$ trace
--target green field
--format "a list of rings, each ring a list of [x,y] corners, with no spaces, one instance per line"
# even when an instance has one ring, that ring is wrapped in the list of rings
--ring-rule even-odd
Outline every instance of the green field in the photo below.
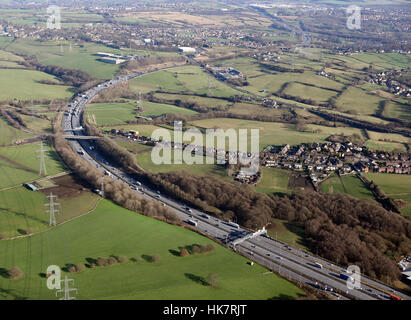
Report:
[[[373,140],[368,140],[363,144],[371,150],[382,150],[391,152],[392,151],[405,153],[408,151],[403,143],[393,142],[388,142]]]
[[[6,235],[7,237],[20,236],[24,230],[31,228],[33,232],[43,231],[49,227],[49,217],[45,210],[48,200],[43,192],[36,192],[30,191],[24,187],[20,187],[7,190],[0,191],[0,234]],[[93,209],[100,198],[96,194],[89,192],[83,192],[79,195],[71,198],[59,198],[57,203],[60,203],[59,214],[56,214],[56,221],[59,223],[85,213]]]
[[[401,208],[401,213],[406,216],[411,217],[411,175],[396,174],[374,173],[367,173],[363,175],[365,175],[368,179],[373,181],[385,192],[388,197],[396,199],[401,199],[405,201],[407,205]]]
[[[26,275],[22,280],[12,281],[0,276],[0,287],[2,291],[2,299],[56,299],[55,292],[46,288],[46,280],[38,274],[46,272],[47,265],[58,265],[62,267],[68,263],[87,263],[87,258],[107,257],[111,255],[124,255],[130,258],[140,258],[140,262],[128,262],[107,267],[98,267],[86,270],[79,274],[70,274],[69,277],[75,280],[75,286],[78,290],[77,299],[180,299],[184,300],[197,299],[266,299],[286,296],[293,298],[303,294],[301,290],[258,265],[250,266],[245,258],[216,244],[216,250],[210,253],[185,257],[180,257],[173,254],[174,250],[193,244],[208,244],[210,240],[191,231],[136,214],[119,207],[104,199],[94,212],[48,231],[31,237],[12,241],[0,241],[1,268],[8,269],[14,265],[19,266]],[[219,278],[219,283],[216,289],[201,284],[198,279],[205,277],[210,273],[215,273]],[[146,261],[147,257],[158,253],[162,258],[161,262],[154,263]]]
[[[2,147],[1,146],[0,151],[1,156],[7,159],[0,158],[0,171],[2,179],[0,179],[0,188],[10,187],[39,178],[40,161],[38,158],[39,153],[35,151],[40,149],[40,143],[32,143],[18,146]],[[44,145],[45,156],[45,163],[48,176],[49,175],[53,175],[62,172],[66,169],[57,156],[56,152],[48,145]]]
[[[13,127],[11,127],[0,115],[0,146],[9,145],[13,144],[16,140],[33,137],[33,135],[29,133],[24,132]]]
[[[337,94],[337,92],[323,89],[311,86],[304,85],[299,83],[292,83],[282,92],[289,95],[304,98],[308,97],[320,103],[324,103]]]
[[[217,127],[226,130],[230,128],[239,129],[259,129],[259,139],[260,151],[266,146],[272,144],[280,145],[285,144],[296,145],[302,143],[316,142],[321,142],[331,135],[339,133],[350,134],[357,133],[361,135],[361,130],[355,128],[343,127],[328,127],[317,125],[307,125],[309,131],[303,132],[295,130],[295,125],[291,124],[275,122],[264,122],[226,118],[218,118],[214,119],[208,119],[189,122],[193,125],[202,128],[212,128]],[[248,142],[248,146],[250,146],[250,131],[247,132]]]
[[[343,193],[348,194],[357,198],[374,199],[374,197],[371,191],[355,176],[349,175],[345,175],[341,177],[334,175],[321,183],[320,187],[322,192],[331,194],[336,193]]]
[[[80,46],[80,45],[71,44],[71,50],[69,42],[43,41],[28,39],[18,39],[6,49],[11,52],[35,55],[40,63],[46,65],[56,65],[67,68],[72,69],[82,70],[99,79],[110,79],[119,71],[119,65],[115,65],[102,62],[98,60],[100,57],[93,55],[97,52],[105,52],[117,54],[121,51],[100,45],[85,43]]]
[[[289,193],[290,191],[288,188],[289,179],[292,171],[279,169],[275,168],[264,167],[260,169],[262,174],[261,179],[256,188],[256,191],[263,192],[268,194],[275,193]]]
[[[309,251],[308,245],[305,240],[304,226],[302,224],[294,222],[290,222],[285,220],[276,219],[272,219],[275,225],[271,225],[267,230],[269,236],[273,238],[291,245],[296,246]]]
[[[216,107],[225,108],[232,104],[226,100],[219,99],[215,98],[206,97],[191,95],[172,94],[162,93],[157,93],[153,96],[163,99],[172,100],[179,100],[190,103],[196,103],[202,106],[212,107]]]
[[[388,117],[397,118],[405,120],[411,120],[411,108],[409,103],[409,99],[408,101],[404,99],[402,103],[398,103],[394,101],[389,101],[384,111],[386,112],[384,112]]]
[[[162,90],[168,92],[177,93],[202,94],[207,94],[210,83],[210,92],[212,96],[221,97],[226,97],[236,95],[241,93],[218,81],[214,78],[203,71],[200,67],[194,66],[184,66],[156,72],[131,80],[129,86],[133,91],[146,93],[151,91]]]
[[[363,90],[355,87],[349,87],[337,100],[337,106],[340,111],[349,112],[347,111],[355,112],[359,114],[375,114],[379,106],[379,104],[383,99],[375,95],[370,94]]]
[[[137,105],[137,101],[129,101],[126,103],[100,103],[92,104],[87,107],[87,111],[88,119],[92,120],[96,120],[98,125],[120,124],[124,124],[128,121],[136,120],[136,116],[139,115],[147,117],[154,116],[158,116],[169,113],[176,114],[196,114],[197,112],[188,109],[177,107],[173,105],[163,104],[144,101],[142,103],[143,112],[139,113],[135,111]]]
[[[15,99],[19,100],[46,99],[66,99],[71,97],[74,92],[74,88],[72,87],[60,85],[52,85],[40,83],[38,81],[51,81],[58,84],[60,82],[54,77],[42,72],[31,70],[4,69],[0,69],[0,88],[3,88],[0,92],[0,101],[5,100],[11,100]]]
[[[174,155],[171,151],[171,164],[158,164],[153,163],[151,156],[151,152],[145,152],[137,155],[137,161],[140,166],[146,170],[156,173],[176,171],[181,171],[183,170],[193,174],[204,176],[214,176],[218,178],[222,179],[228,182],[232,181],[232,178],[228,176],[226,169],[223,166],[215,164],[206,164],[206,157],[195,157],[195,159],[199,164],[186,164],[183,158],[182,164],[174,164]]]

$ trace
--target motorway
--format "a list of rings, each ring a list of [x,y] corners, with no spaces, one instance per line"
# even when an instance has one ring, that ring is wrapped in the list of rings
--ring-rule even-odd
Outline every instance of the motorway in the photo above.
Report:
[[[196,225],[192,227],[200,233],[205,234],[212,239],[219,240],[240,254],[262,265],[284,277],[316,287],[321,286],[318,290],[322,290],[326,285],[334,289],[331,291],[323,291],[335,299],[384,300],[388,300],[391,293],[408,300],[411,298],[378,281],[366,277],[362,274],[361,289],[347,290],[346,281],[340,278],[340,272],[346,273],[345,269],[299,248],[292,247],[265,235],[259,235],[238,244],[234,247],[232,241],[251,234],[252,231],[228,223],[194,209],[188,210],[187,205],[161,194],[150,186],[144,184],[123,172],[109,161],[106,157],[93,147],[94,143],[90,140],[74,140],[70,138],[70,142],[74,151],[78,153],[81,157],[102,172],[109,173],[112,179],[122,181],[129,185],[132,190],[144,197],[153,199],[161,202],[172,209],[181,220],[185,222],[189,220],[194,221]],[[76,97],[67,110],[63,119],[63,127],[66,134],[71,135],[86,136],[81,127],[81,115],[89,101],[96,95],[107,88],[146,74],[147,73],[134,73],[134,74],[113,79],[99,85]],[[320,263],[322,268],[315,264]]]

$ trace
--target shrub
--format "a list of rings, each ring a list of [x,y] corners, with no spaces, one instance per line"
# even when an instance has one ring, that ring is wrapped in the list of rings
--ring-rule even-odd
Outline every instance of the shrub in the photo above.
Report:
[[[207,281],[210,287],[215,288],[219,285],[218,284],[219,279],[217,275],[213,273],[210,273],[207,278]]]
[[[161,260],[161,256],[159,254],[155,254],[151,257],[151,261],[154,262],[160,262]]]
[[[71,265],[68,267],[68,271],[72,273],[78,272],[77,271],[77,270],[75,265]]]
[[[110,256],[108,260],[108,265],[112,265],[118,263],[118,261],[114,256]]]
[[[208,244],[205,246],[206,250],[206,252],[210,252],[215,250],[216,249],[214,244],[208,243],[210,244]]]
[[[197,254],[201,253],[201,249],[200,246],[196,245],[195,244],[192,248],[192,252],[195,254]]]
[[[79,263],[75,265],[76,272],[81,273],[79,272],[83,272],[86,268],[84,264],[85,263]]]
[[[108,264],[108,259],[101,257],[100,256],[97,260],[97,266],[107,266]]]
[[[124,256],[120,256],[119,255],[118,260],[120,263],[124,263],[128,261],[128,257]]]
[[[180,256],[184,257],[189,255],[189,253],[187,249],[183,248],[180,250]]]
[[[8,275],[11,280],[16,280],[20,279],[24,277],[24,273],[18,266],[14,266],[8,271]]]

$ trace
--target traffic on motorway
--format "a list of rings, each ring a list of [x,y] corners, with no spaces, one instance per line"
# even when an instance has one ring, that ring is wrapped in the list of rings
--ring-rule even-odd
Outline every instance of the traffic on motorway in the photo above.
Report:
[[[346,275],[345,268],[335,265],[326,260],[298,248],[292,247],[265,235],[260,235],[245,240],[233,247],[233,241],[249,235],[253,232],[246,229],[233,222],[227,222],[208,215],[174,199],[162,194],[157,190],[136,180],[116,167],[102,154],[95,148],[92,140],[70,140],[72,147],[83,159],[114,180],[120,180],[129,185],[131,189],[144,197],[153,199],[161,202],[172,209],[180,219],[199,232],[204,234],[213,239],[217,240],[253,261],[257,262],[271,270],[298,282],[303,282],[313,287],[326,292],[332,297],[338,299],[385,300],[392,299],[391,295],[394,294],[402,299],[410,300],[410,297],[380,282],[361,275],[361,288],[351,290],[347,289],[347,281],[341,274]],[[119,77],[103,83],[75,97],[66,110],[63,119],[63,126],[65,133],[75,136],[85,136],[81,123],[81,114],[91,99],[102,91],[108,88],[141,76],[149,72],[141,72]]]

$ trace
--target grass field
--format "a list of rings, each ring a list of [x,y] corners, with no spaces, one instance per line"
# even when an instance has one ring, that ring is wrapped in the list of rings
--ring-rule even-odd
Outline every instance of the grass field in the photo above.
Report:
[[[336,96],[337,92],[323,89],[315,87],[305,85],[298,83],[291,83],[283,92],[286,94],[297,97],[304,98],[308,97],[320,103],[324,103],[326,102],[331,98]]]
[[[244,87],[250,91],[259,94],[261,90],[268,90],[268,92],[274,93],[280,90],[282,86],[288,82],[292,83],[298,81],[298,82],[307,83],[315,86],[332,89],[339,90],[343,87],[343,85],[327,78],[315,74],[314,72],[308,71],[300,74],[290,72],[276,73],[265,73],[262,75],[256,77],[248,78],[249,86]],[[324,94],[336,95],[336,92],[321,89],[310,86],[305,92],[305,87],[300,84],[296,87],[297,91],[293,90],[286,93],[296,96],[304,94],[305,99],[311,97],[305,95],[313,88],[317,91],[316,94],[324,96]]]
[[[372,150],[382,150],[392,152],[390,151],[401,152],[405,153],[408,151],[403,143],[393,142],[388,142],[373,140],[368,140],[363,144],[367,147]]]
[[[398,103],[394,101],[389,101],[385,109],[385,113],[388,117],[397,118],[405,120],[411,120],[411,107],[407,100],[404,99],[403,103]]]
[[[266,146],[272,144],[278,144],[276,145],[287,144],[294,145],[302,143],[315,142],[319,142],[323,141],[330,135],[338,133],[350,134],[357,133],[361,135],[361,131],[359,129],[346,127],[328,127],[317,125],[307,125],[309,131],[303,132],[295,130],[295,126],[296,125],[276,122],[262,122],[245,120],[222,118],[218,118],[214,119],[208,119],[189,122],[193,125],[202,128],[210,128],[217,127],[226,130],[230,128],[239,129],[259,129],[259,139],[260,151]],[[250,145],[250,131],[248,131],[248,145]]]
[[[383,100],[380,97],[370,94],[363,90],[355,87],[349,87],[337,100],[337,106],[340,111],[350,111],[355,112],[359,114],[375,114],[379,106],[379,103]]]
[[[38,82],[46,80],[59,83],[55,77],[42,72],[31,70],[4,69],[0,69],[0,88],[3,88],[0,92],[0,100],[11,100],[15,99],[19,100],[46,99],[64,99],[69,98],[73,95],[74,91],[73,87],[58,85],[51,85],[40,83]]]
[[[48,203],[47,195],[55,189],[44,190],[44,193],[30,191],[24,187],[20,187],[7,190],[0,191],[0,232],[8,237],[19,236],[29,228],[34,232],[46,230],[49,226],[49,217],[45,210],[47,210],[46,204]],[[77,191],[77,195],[70,197],[59,197],[58,200],[60,213],[56,215],[57,224],[67,220],[85,213],[93,209],[100,198],[95,194],[88,191]]]
[[[104,199],[94,212],[46,232],[27,238],[11,241],[0,241],[1,268],[7,269],[16,264],[26,273],[22,280],[12,281],[0,276],[0,287],[2,291],[2,299],[28,298],[33,299],[56,299],[55,292],[46,288],[46,279],[39,276],[50,264],[62,266],[68,263],[87,263],[86,258],[108,257],[110,255],[124,255],[130,258],[141,258],[140,262],[128,262],[107,267],[97,267],[78,274],[70,274],[70,278],[75,279],[75,286],[78,290],[77,299],[234,299],[268,299],[282,296],[293,298],[303,294],[297,287],[271,273],[266,273],[266,269],[258,265],[249,266],[246,259],[216,244],[216,250],[208,254],[183,257],[176,256],[172,253],[180,247],[196,244],[208,244],[210,240],[193,232],[133,213],[117,206]],[[215,289],[198,283],[201,277],[206,277],[211,272],[219,277],[219,286]],[[155,263],[146,262],[145,257],[158,253],[162,258],[161,262]]]
[[[193,174],[204,176],[214,176],[218,178],[222,179],[228,182],[232,182],[232,178],[227,175],[227,172],[223,166],[215,164],[206,164],[206,157],[196,157],[196,161],[201,162],[202,160],[203,164],[193,164],[191,165],[184,162],[184,159],[182,164],[174,164],[174,159],[173,152],[171,152],[171,156],[172,164],[162,164],[158,165],[154,163],[151,158],[151,152],[145,152],[137,155],[137,160],[138,164],[146,170],[156,173],[175,171],[181,171],[183,170]]]
[[[116,49],[106,47],[106,46],[87,43],[82,44],[82,46],[71,44],[71,50],[70,47],[70,43],[61,41],[41,41],[30,39],[18,39],[6,49],[12,52],[35,55],[40,63],[46,65],[56,65],[67,68],[72,69],[82,70],[99,79],[110,79],[119,71],[119,65],[110,64],[99,61],[99,57],[94,55],[97,52],[107,52],[117,54],[122,52]]]
[[[137,115],[149,117],[150,116],[158,116],[169,113],[176,114],[196,114],[197,112],[188,109],[177,107],[173,105],[156,103],[144,101],[142,103],[143,112],[139,113],[135,111],[137,105],[137,101],[131,101],[131,100],[125,103],[98,103],[87,106],[87,116],[94,116],[98,125],[119,124],[124,124],[128,121],[135,120]]]
[[[365,174],[368,179],[373,181],[391,198],[397,199],[401,199],[408,203],[407,205],[401,208],[401,213],[406,216],[411,217],[411,176],[409,175],[396,174],[374,173],[369,173]]]
[[[222,97],[226,97],[236,95],[241,93],[218,81],[214,78],[203,71],[200,67],[194,66],[184,66],[156,72],[131,80],[129,85],[131,89],[137,92],[140,91],[144,93],[157,90],[161,90],[174,93],[208,94],[209,83],[210,85],[211,96]]]
[[[278,219],[273,219],[275,225],[272,225],[267,229],[268,235],[275,239],[289,244],[295,246],[299,247],[308,251],[309,249],[305,240],[304,227],[302,224],[287,221]]]
[[[262,174],[261,179],[256,188],[256,191],[265,193],[269,194],[274,193],[289,193],[290,191],[288,188],[289,179],[291,174],[291,171],[274,168],[263,167],[261,170]]]
[[[0,148],[0,153],[2,157],[0,160],[1,165],[0,167],[0,171],[2,179],[0,179],[0,188],[15,186],[22,183],[34,180],[40,177],[39,175],[40,161],[38,158],[39,153],[35,152],[41,148],[39,143],[24,144],[26,145],[4,147]],[[46,157],[45,158],[45,163],[48,175],[53,175],[62,172],[66,169],[57,156],[55,152],[49,145],[45,145],[44,148]]]
[[[182,101],[192,103],[197,103],[202,106],[214,107],[218,107],[223,108],[227,107],[232,104],[231,103],[225,100],[214,98],[204,97],[191,95],[171,94],[159,93],[157,93],[153,96],[163,99],[174,100],[180,99]]]
[[[372,192],[366,188],[362,182],[355,176],[349,175],[342,176],[341,178],[335,175],[321,183],[320,187],[322,192],[331,194],[336,193],[343,193],[351,195],[358,198],[367,198],[374,199]]]
[[[20,139],[33,137],[33,135],[29,133],[24,132],[13,127],[11,127],[0,115],[0,146],[9,145],[13,144],[16,140]]]

